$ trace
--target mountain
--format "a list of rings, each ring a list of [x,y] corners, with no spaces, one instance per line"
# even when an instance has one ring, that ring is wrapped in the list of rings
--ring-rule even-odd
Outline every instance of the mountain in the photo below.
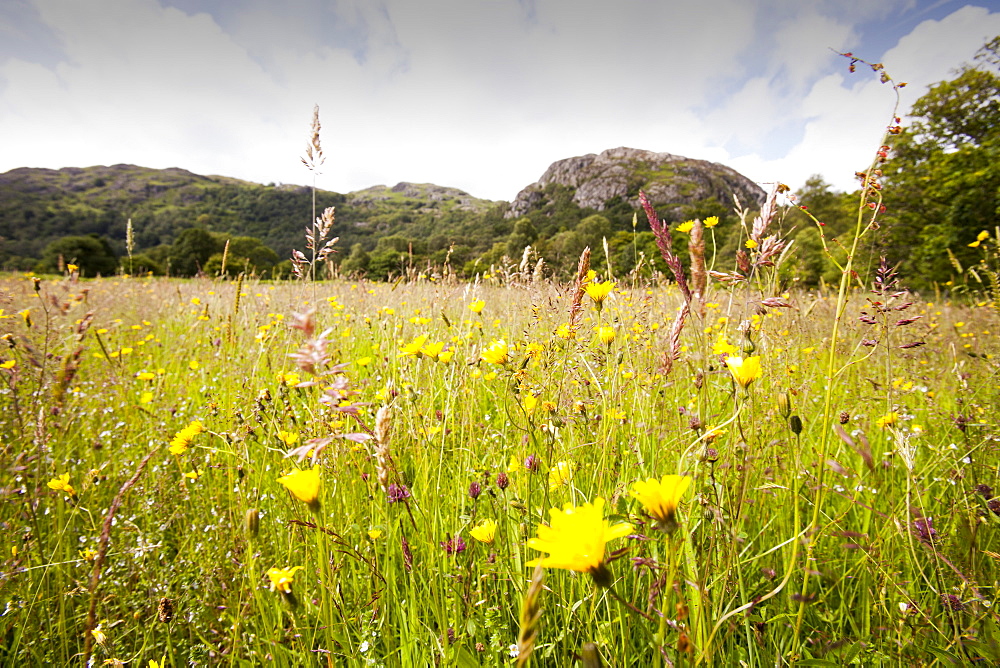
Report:
[[[618,148],[554,162],[537,181],[522,190],[513,203],[485,201],[453,187],[403,182],[391,187],[380,185],[349,193],[316,190],[316,212],[335,206],[336,218],[331,235],[341,238],[334,259],[346,271],[380,278],[448,263],[454,270],[471,274],[502,262],[505,256],[520,259],[527,245],[557,275],[572,269],[583,247],[595,249],[594,264],[601,260],[605,240],[616,264],[635,267],[641,251],[647,259],[658,256],[649,231],[632,227],[640,189],[646,192],[662,217],[671,222],[695,217],[732,216],[732,195],[751,208],[763,201],[765,194],[758,186],[732,169],[719,164],[630,148]],[[97,235],[111,252],[124,257],[127,221],[132,220],[136,253],[142,253],[163,270],[182,271],[177,253],[182,246],[190,254],[190,242],[174,244],[186,229],[206,229],[216,244],[246,236],[259,240],[281,258],[288,258],[293,248],[304,249],[303,235],[313,216],[313,190],[307,186],[259,184],[222,176],[202,176],[180,168],[157,169],[123,164],[82,168],[45,169],[19,168],[0,175],[0,268],[43,271],[54,266],[54,247],[41,266],[44,249],[59,238]],[[715,230],[721,243],[727,239],[722,225]],[[203,266],[203,258],[184,266]]]
[[[507,218],[518,218],[547,205],[553,200],[549,186],[556,185],[572,189],[572,201],[581,208],[602,211],[624,202],[634,209],[639,209],[638,193],[642,189],[654,203],[666,204],[661,215],[707,199],[714,199],[721,202],[731,202],[735,193],[744,205],[761,205],[767,195],[758,185],[733,169],[717,163],[691,159],[667,153],[659,153],[638,149],[622,147],[557,161],[548,168],[538,181],[524,188],[517,196],[506,214]]]

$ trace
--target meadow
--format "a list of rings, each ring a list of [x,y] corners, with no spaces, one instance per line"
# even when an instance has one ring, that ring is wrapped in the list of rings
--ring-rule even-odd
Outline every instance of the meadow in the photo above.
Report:
[[[0,391],[3,665],[238,665],[423,666],[962,665],[1000,662],[997,602],[1000,550],[997,311],[987,298],[910,295],[884,265],[859,287],[774,294],[748,282],[712,285],[693,303],[673,281],[636,279],[582,266],[575,284],[537,280],[529,272],[496,272],[469,283],[428,275],[391,283],[115,277],[83,281],[70,267],[63,277],[0,277]]]

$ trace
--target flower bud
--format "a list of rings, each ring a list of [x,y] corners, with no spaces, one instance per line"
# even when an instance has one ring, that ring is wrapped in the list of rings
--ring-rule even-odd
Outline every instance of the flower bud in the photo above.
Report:
[[[783,418],[788,419],[791,413],[791,400],[789,394],[786,392],[782,392],[778,394],[777,400],[777,404],[779,412]]]
[[[259,532],[259,510],[252,508],[246,512],[245,519],[245,528],[247,535],[251,538],[255,538]]]
[[[792,415],[789,420],[789,425],[792,432],[797,436],[802,433],[803,425],[801,418],[797,415]]]

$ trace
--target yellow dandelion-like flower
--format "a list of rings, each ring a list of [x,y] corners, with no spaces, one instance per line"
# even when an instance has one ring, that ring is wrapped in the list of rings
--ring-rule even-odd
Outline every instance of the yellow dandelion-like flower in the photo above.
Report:
[[[487,519],[477,525],[470,530],[470,535],[479,542],[490,544],[494,542],[498,525],[495,519]]]
[[[278,439],[283,442],[287,446],[291,446],[298,442],[300,438],[299,434],[295,432],[291,432],[283,430],[279,430],[277,434]]]
[[[593,577],[596,584],[607,588],[611,583],[611,575],[605,563],[605,548],[608,541],[626,536],[633,532],[633,525],[626,523],[611,525],[603,515],[604,501],[601,497],[577,507],[568,502],[562,509],[550,508],[550,525],[539,525],[536,538],[529,539],[527,546],[533,549],[549,553],[549,556],[530,561],[525,565],[532,566],[540,565],[549,568],[559,568],[588,573]]]
[[[420,352],[424,355],[433,359],[437,359],[444,349],[445,343],[443,342],[434,343],[428,344],[422,347]]]
[[[671,534],[677,527],[675,516],[676,511],[681,498],[692,482],[692,478],[688,476],[672,475],[665,475],[659,480],[652,478],[634,483],[631,492],[632,496],[640,502],[648,514],[657,521],[657,528]]]
[[[720,221],[718,216],[710,216],[704,220],[703,225],[707,228],[713,228],[718,225]]]
[[[312,511],[317,512],[320,506],[319,496],[321,485],[320,469],[318,465],[309,470],[295,470],[284,476],[278,478],[278,482],[287,488],[290,493],[297,499],[307,504]]]
[[[900,417],[899,413],[895,411],[891,411],[876,420],[876,426],[881,429],[885,429],[896,424],[899,421]]]
[[[510,360],[508,344],[503,340],[498,340],[494,339],[486,349],[482,351],[481,356],[482,360],[495,365],[506,365]]]
[[[66,266],[67,271],[72,274],[73,273],[77,272],[79,270],[79,266],[75,264],[69,263]]]
[[[454,349],[448,349],[450,350],[445,350],[439,353],[437,357],[438,361],[447,364],[453,359],[454,355]]]
[[[615,285],[613,281],[608,281],[604,282],[589,282],[584,288],[586,293],[595,303],[599,309],[601,305],[613,290]]]
[[[169,453],[176,455],[182,455],[190,446],[191,442],[196,435],[204,432],[204,427],[197,419],[175,434],[174,438],[170,441]]]
[[[756,241],[752,239],[748,239],[745,243],[745,247],[748,249],[754,249],[758,247],[759,243]]]
[[[760,377],[761,373],[760,356],[744,358],[736,356],[727,357],[725,361],[737,383],[742,387],[746,388],[755,380]]]
[[[676,231],[683,233],[688,233],[692,230],[695,225],[695,220],[689,220],[684,222],[677,226]]]
[[[278,591],[285,594],[291,594],[291,585],[293,582],[295,573],[300,570],[304,570],[304,566],[297,566],[289,568],[272,568],[268,570],[266,574],[270,581],[270,591]]]
[[[984,230],[979,233],[975,241],[967,245],[974,248],[979,246],[985,240],[989,238],[989,232]]]
[[[476,299],[467,306],[473,312],[477,314],[481,313],[485,306],[485,302],[481,299]]]
[[[573,468],[570,462],[562,461],[553,465],[549,471],[548,476],[549,488],[552,490],[569,483],[573,476]]]
[[[48,487],[55,490],[64,492],[66,495],[71,497],[76,495],[76,491],[69,482],[70,477],[69,473],[65,473],[51,480],[47,484]]]
[[[725,334],[720,333],[715,342],[712,350],[713,354],[724,355],[731,355],[739,351],[737,347],[729,343]]]
[[[155,379],[156,375],[151,372],[144,371],[136,374],[136,378],[140,380],[151,380]]]
[[[383,536],[383,531],[379,529],[372,529],[367,532],[368,537],[373,541],[377,540]]]
[[[602,344],[610,346],[615,339],[615,331],[613,327],[607,326],[601,326],[596,329],[597,334],[597,338]]]
[[[428,335],[420,335],[408,343],[402,346],[397,356],[399,357],[414,356],[418,356],[422,354],[422,350],[428,338]]]
[[[558,338],[566,340],[570,339],[575,338],[575,331],[567,324],[563,323],[558,326],[555,333]]]
[[[538,398],[529,392],[525,393],[522,399],[522,405],[525,411],[529,415],[533,413],[539,402]]]

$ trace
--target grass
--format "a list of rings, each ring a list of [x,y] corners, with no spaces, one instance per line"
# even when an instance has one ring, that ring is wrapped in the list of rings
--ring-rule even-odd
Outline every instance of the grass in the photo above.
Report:
[[[704,317],[694,309],[681,336],[681,355],[668,375],[660,366],[681,297],[673,286],[619,284],[600,311],[586,299],[575,338],[560,338],[575,290],[555,283],[513,284],[495,276],[478,283],[266,283],[124,278],[84,281],[8,275],[0,279],[2,402],[2,643],[0,663],[12,666],[122,661],[130,665],[511,665],[520,639],[523,662],[559,666],[599,655],[606,665],[957,665],[1000,661],[997,607],[999,520],[997,313],[984,303],[919,300],[902,315],[884,314],[874,326],[857,321],[876,296],[856,289],[847,295],[834,356],[843,369],[829,381],[829,328],[839,306],[836,293],[791,293],[792,308],[757,308],[746,288],[712,289]],[[589,574],[549,567],[527,598],[533,628],[521,629],[521,611],[539,552],[526,546],[554,507],[577,506],[603,497],[609,523],[631,522],[634,533],[606,544],[611,588],[596,587]],[[662,533],[630,493],[633,483],[666,474],[691,475],[673,534]],[[277,481],[286,473],[313,463],[285,455],[310,441],[323,481],[316,513]],[[743,390],[714,348],[720,337],[761,359],[763,374]],[[197,420],[204,428],[179,455],[168,450],[176,434]],[[495,339],[509,344],[509,362],[491,365],[480,357]],[[820,458],[825,394],[829,388],[835,424]],[[270,589],[269,570],[298,568],[285,592]],[[421,335],[425,352],[440,342],[452,356],[400,354]],[[489,518],[498,523],[493,543],[478,542],[470,530]],[[312,375],[289,356],[299,351],[315,362]],[[610,345],[596,341],[598,325],[616,330]],[[73,493],[48,484],[66,474]],[[478,298],[486,304],[478,315],[467,307]],[[923,317],[898,328],[896,318]]]

